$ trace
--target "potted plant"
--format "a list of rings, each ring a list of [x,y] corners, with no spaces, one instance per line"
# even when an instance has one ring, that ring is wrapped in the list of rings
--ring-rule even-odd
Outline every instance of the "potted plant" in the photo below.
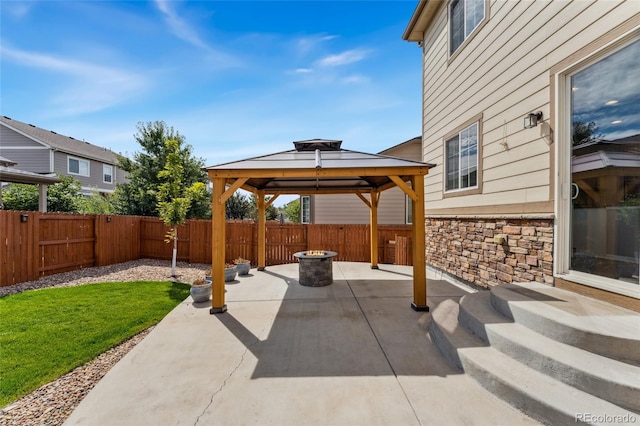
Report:
[[[237,269],[235,264],[231,263],[226,263],[225,266],[225,282],[229,282],[235,280],[237,273]]]
[[[251,267],[251,263],[250,260],[245,259],[241,257],[237,258],[232,262],[235,264],[237,271],[238,275],[248,275]]]
[[[209,301],[211,294],[211,289],[212,283],[202,278],[200,278],[191,283],[190,294],[194,302],[204,302]]]

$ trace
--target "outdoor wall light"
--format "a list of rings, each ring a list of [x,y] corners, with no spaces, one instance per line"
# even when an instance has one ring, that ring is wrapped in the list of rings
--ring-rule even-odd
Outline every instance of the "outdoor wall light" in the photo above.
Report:
[[[20,217],[20,222],[24,223],[28,221],[28,215],[26,214],[21,214]]]
[[[112,219],[111,216],[106,216],[106,222],[109,222],[107,223],[111,222]]]
[[[539,121],[542,119],[543,115],[544,114],[540,111],[534,113],[533,112],[524,117],[524,127],[525,129],[532,128],[537,126]]]

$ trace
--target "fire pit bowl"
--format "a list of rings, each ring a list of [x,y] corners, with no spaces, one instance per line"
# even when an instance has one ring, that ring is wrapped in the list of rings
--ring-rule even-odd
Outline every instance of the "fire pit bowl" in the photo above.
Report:
[[[299,284],[306,286],[324,286],[329,285],[333,282],[332,261],[333,257],[337,256],[337,252],[320,250],[312,250],[294,253],[294,257],[298,259],[299,263]]]

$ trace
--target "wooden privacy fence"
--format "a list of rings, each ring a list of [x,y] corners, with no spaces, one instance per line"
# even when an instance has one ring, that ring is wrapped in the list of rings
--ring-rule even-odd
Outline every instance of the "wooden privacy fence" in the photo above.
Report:
[[[29,212],[0,211],[0,287],[37,279],[41,276],[95,266],[104,266],[144,258],[171,260],[173,244],[165,243],[165,235],[169,229],[157,218],[133,216],[89,215]],[[370,262],[369,225],[311,225],[268,222],[266,226],[266,265],[274,265],[294,262],[293,253],[306,250],[332,250],[338,253],[337,261]],[[211,241],[212,225],[210,220],[190,220],[178,228],[178,260],[193,263],[211,263]],[[411,234],[411,226],[380,225],[378,229],[378,263],[411,264],[410,244],[405,243]],[[257,264],[257,223],[250,221],[226,221],[226,256],[228,262],[241,256]]]

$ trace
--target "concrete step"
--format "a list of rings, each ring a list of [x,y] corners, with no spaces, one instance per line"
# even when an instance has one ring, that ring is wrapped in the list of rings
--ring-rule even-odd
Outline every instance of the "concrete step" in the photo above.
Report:
[[[448,299],[441,302],[438,306],[431,314],[431,321],[429,324],[429,333],[432,339],[442,354],[449,363],[462,370],[463,365],[458,352],[460,348],[488,346],[482,340],[472,335],[458,324],[459,304],[452,300]]]
[[[537,283],[504,284],[492,288],[490,294],[491,306],[500,314],[526,327],[557,341],[594,353],[640,366],[640,314],[571,292]]]
[[[459,355],[464,371],[495,395],[537,420],[547,424],[554,425],[582,423],[593,424],[610,424],[632,422],[637,419],[638,415],[539,372],[490,347],[470,348],[459,348]]]
[[[466,295],[460,300],[459,323],[492,347],[529,367],[588,393],[630,410],[640,411],[640,367],[589,352],[549,338],[509,319],[499,314],[490,306],[490,292],[480,292]]]

